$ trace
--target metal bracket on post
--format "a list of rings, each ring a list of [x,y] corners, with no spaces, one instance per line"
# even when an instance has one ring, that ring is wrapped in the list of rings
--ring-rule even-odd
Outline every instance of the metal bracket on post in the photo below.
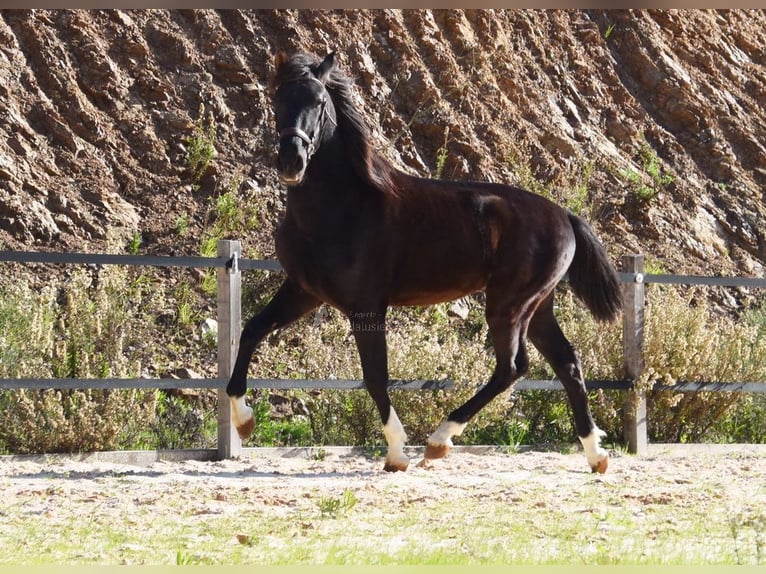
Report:
[[[645,294],[644,289],[644,255],[628,255],[623,257],[623,272],[635,274],[633,283],[623,283],[623,346],[625,374],[628,379],[636,381],[641,377],[644,369],[643,351]],[[647,429],[647,416],[645,392],[641,389],[628,391],[624,406],[624,414],[623,429],[629,452],[640,455],[646,455],[648,446]]]
[[[239,274],[239,267],[238,265],[239,255],[236,251],[232,253],[232,256],[228,263],[227,267],[230,273],[234,274],[235,273]]]
[[[238,260],[241,255],[241,245],[239,241],[227,240],[219,240],[217,246],[218,257],[225,258],[230,262],[224,267],[218,268],[217,277],[218,362],[218,376],[223,385],[218,388],[218,459],[224,459],[239,456],[242,448],[241,441],[232,422],[230,401],[225,391],[225,381],[230,377],[236,358],[241,326],[241,276]]]

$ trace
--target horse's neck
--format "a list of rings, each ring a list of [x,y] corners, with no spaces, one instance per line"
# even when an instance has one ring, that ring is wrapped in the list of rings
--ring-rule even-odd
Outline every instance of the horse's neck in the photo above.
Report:
[[[287,215],[301,228],[306,230],[341,225],[347,220],[355,216],[364,202],[363,187],[359,178],[354,174],[350,162],[340,153],[341,145],[333,148],[320,149],[312,159],[306,173],[306,179],[301,185],[288,190],[287,205]]]

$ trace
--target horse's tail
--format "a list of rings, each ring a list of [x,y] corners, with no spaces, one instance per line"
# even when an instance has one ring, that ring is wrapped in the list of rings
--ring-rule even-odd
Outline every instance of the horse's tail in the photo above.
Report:
[[[574,257],[568,271],[570,284],[575,295],[584,302],[595,318],[600,321],[611,321],[616,319],[622,307],[622,293],[618,275],[603,246],[588,223],[570,212],[569,217],[574,233],[576,245]]]

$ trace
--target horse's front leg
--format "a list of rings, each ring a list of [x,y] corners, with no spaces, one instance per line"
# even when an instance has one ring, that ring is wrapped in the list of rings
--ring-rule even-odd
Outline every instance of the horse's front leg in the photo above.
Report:
[[[360,357],[365,385],[377,407],[383,424],[383,431],[388,447],[384,470],[391,472],[406,470],[410,461],[403,451],[407,436],[390,400],[388,393],[388,379],[387,352],[385,330],[385,312],[365,312],[348,313]]]
[[[231,400],[232,421],[241,439],[245,439],[250,435],[254,427],[254,420],[251,407],[246,406],[244,396],[247,390],[247,375],[250,361],[255,350],[260,343],[268,334],[293,322],[320,305],[320,301],[306,292],[288,278],[280,287],[272,299],[263,310],[247,322],[242,332],[236,361],[226,391]]]

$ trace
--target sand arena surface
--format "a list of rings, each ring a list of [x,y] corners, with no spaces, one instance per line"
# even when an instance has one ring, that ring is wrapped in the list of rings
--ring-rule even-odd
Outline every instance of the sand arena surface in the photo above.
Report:
[[[416,501],[436,504],[448,497],[454,501],[506,501],[510,506],[546,508],[582,504],[575,494],[595,486],[597,495],[592,505],[635,506],[638,513],[653,504],[706,507],[735,513],[766,507],[766,450],[763,445],[701,446],[694,448],[652,446],[648,457],[636,457],[614,452],[606,475],[592,474],[581,452],[569,453],[530,451],[507,455],[495,449],[456,449],[446,458],[417,467],[419,448],[407,448],[413,460],[406,473],[383,473],[383,458],[364,455],[357,449],[254,449],[241,459],[210,461],[153,462],[147,465],[37,457],[0,457],[0,516],[15,516],[20,513],[45,514],[53,523],[70,513],[118,513],[131,506],[172,504],[178,515],[207,513],[224,514],[265,508],[277,515],[286,514],[318,496],[336,497],[351,489],[359,506],[393,508]],[[1,522],[0,541],[9,534]]]

